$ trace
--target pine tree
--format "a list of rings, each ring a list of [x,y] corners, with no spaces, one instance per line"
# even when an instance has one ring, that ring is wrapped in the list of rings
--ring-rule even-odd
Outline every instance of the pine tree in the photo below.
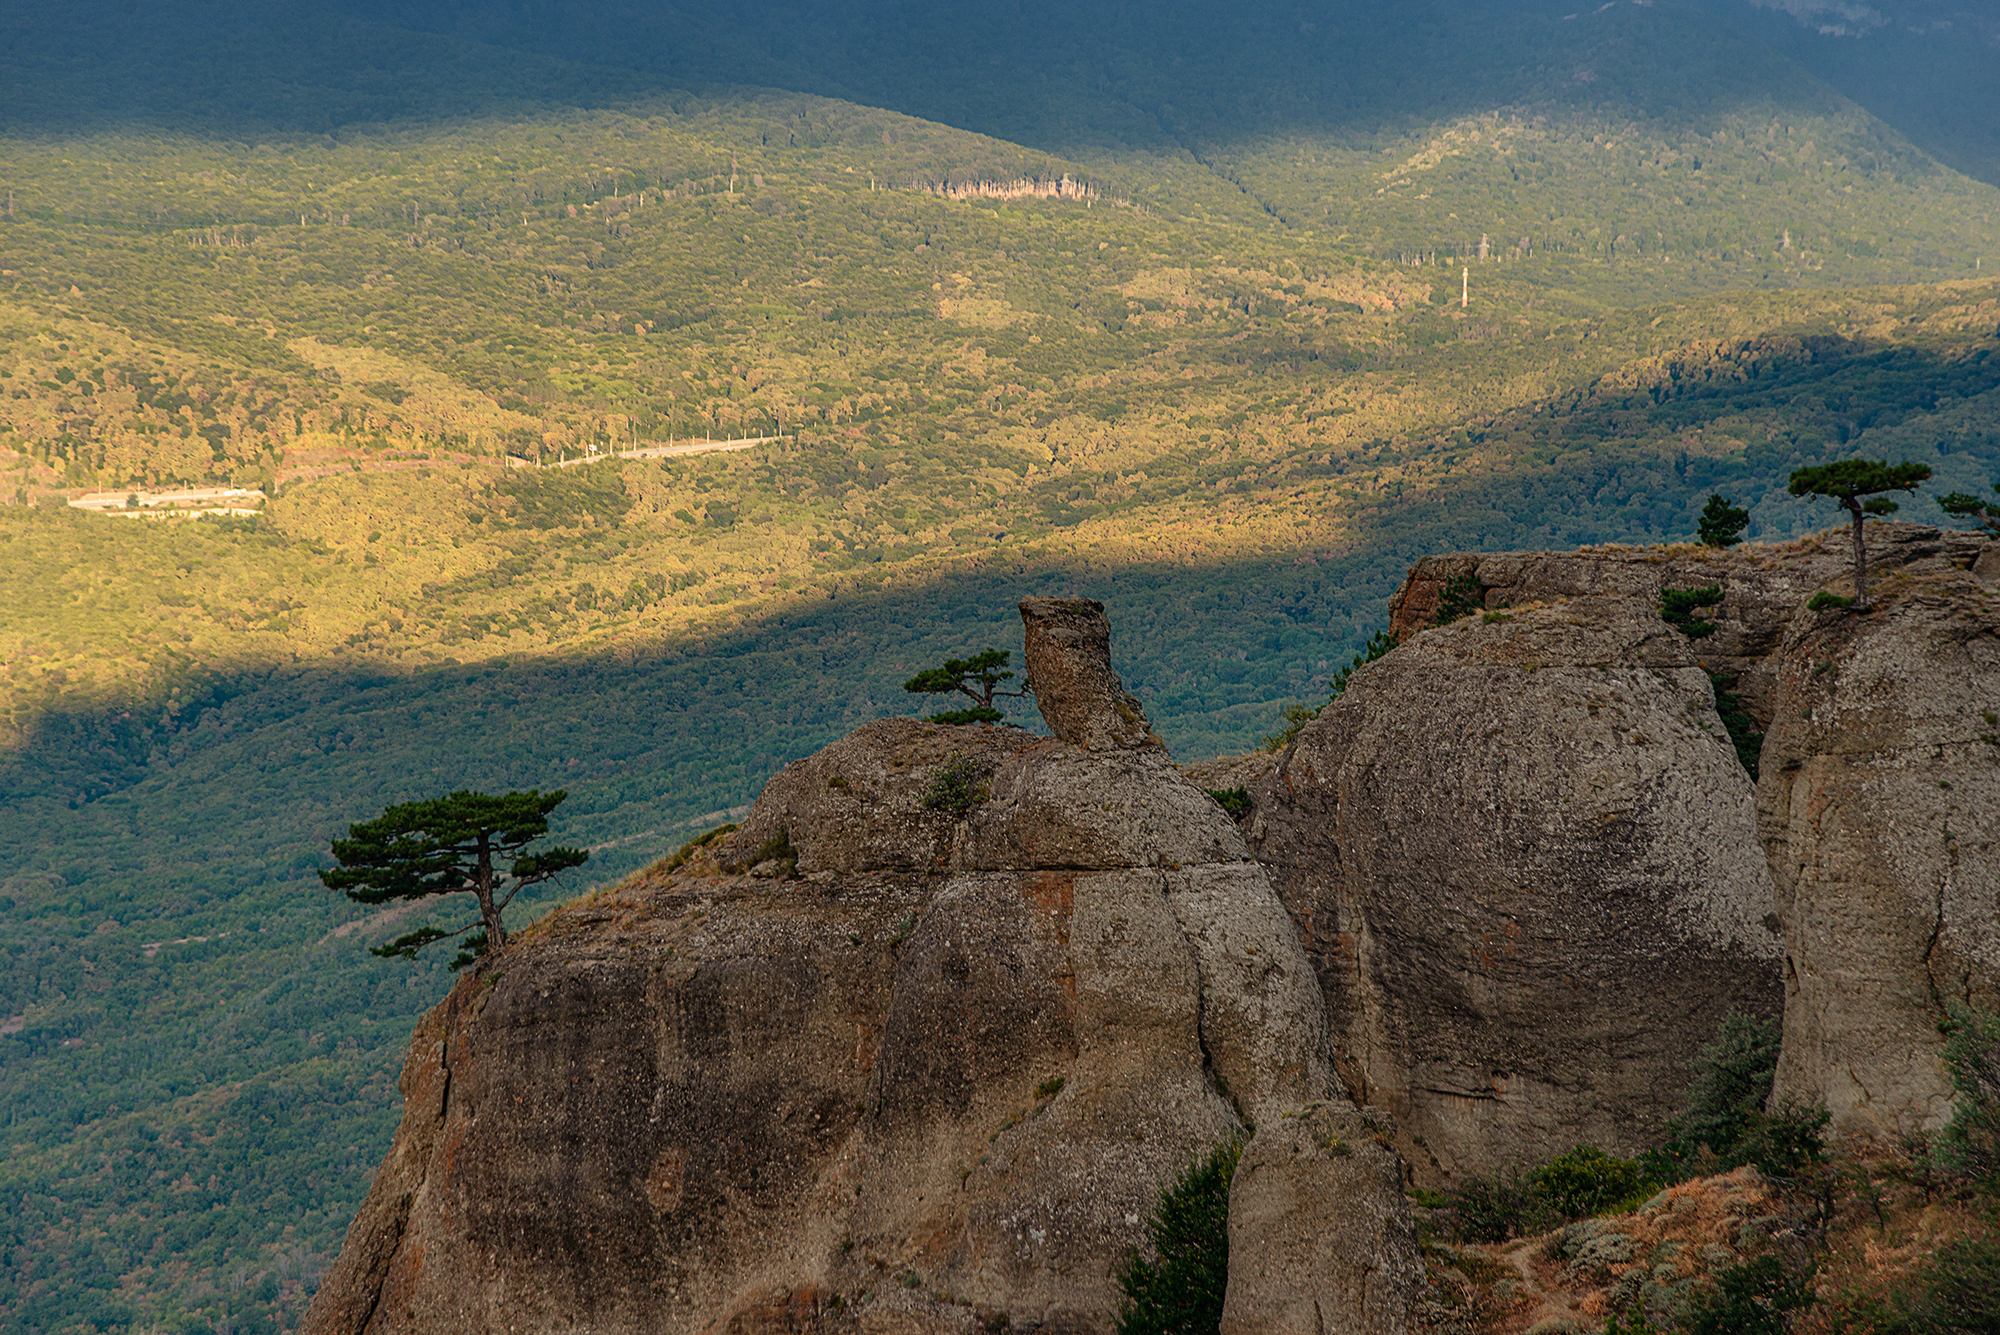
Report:
[[[922,671],[904,684],[904,690],[914,693],[937,694],[962,693],[974,702],[972,707],[927,716],[930,722],[949,724],[991,723],[1001,721],[1004,716],[994,705],[995,696],[1023,697],[1030,693],[1027,685],[1016,691],[1000,691],[999,684],[1016,675],[1006,668],[1010,652],[989,648],[969,659],[949,659],[942,666]]]
[[[1151,1263],[1135,1254],[1119,1279],[1126,1301],[1117,1319],[1116,1335],[1217,1335],[1227,1287],[1229,1249],[1227,1231],[1229,1188],[1241,1151],[1241,1142],[1229,1142],[1192,1163],[1162,1195],[1147,1225],[1147,1238],[1157,1259]]]
[[[1917,485],[1931,477],[1930,467],[1907,461],[1892,465],[1884,461],[1856,459],[1797,470],[1791,476],[1789,490],[1795,496],[1816,495],[1835,500],[1851,513],[1856,586],[1855,607],[1868,607],[1863,517],[1894,514],[1898,506],[1878,493],[1894,490],[1913,491]]]
[[[563,846],[529,854],[525,847],[547,835],[548,813],[566,799],[565,790],[512,792],[498,797],[462,789],[445,797],[390,807],[376,820],[351,825],[348,838],[332,840],[331,852],[341,866],[318,873],[327,888],[345,891],[350,899],[367,905],[469,892],[477,899],[479,919],[453,930],[427,926],[371,951],[379,956],[409,958],[436,941],[469,935],[454,968],[497,954],[507,942],[502,913],[519,891],[586,862],[588,852]]]
[[[1741,534],[1748,525],[1749,513],[1747,509],[1734,506],[1730,501],[1718,494],[1712,494],[1701,516],[1698,527],[1698,539],[1704,545],[1724,550],[1741,542]]]
[[[1940,496],[1937,501],[1940,508],[1948,514],[1974,520],[1984,527],[2000,532],[2000,502],[1986,501],[1973,494],[1956,492]],[[1993,490],[2000,494],[2000,483],[1995,483]]]

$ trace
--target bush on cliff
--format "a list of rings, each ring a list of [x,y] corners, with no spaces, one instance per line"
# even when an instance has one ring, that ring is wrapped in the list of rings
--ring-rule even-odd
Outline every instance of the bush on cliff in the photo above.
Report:
[[[984,780],[979,762],[961,752],[954,750],[932,774],[921,794],[921,805],[927,810],[963,815],[989,796],[989,786]]]
[[[1530,1169],[1502,1169],[1489,1176],[1469,1177],[1454,1189],[1433,1195],[1423,1203],[1443,1207],[1439,1223],[1456,1242],[1499,1243],[1518,1236],[1531,1236],[1571,1222],[1632,1207],[1661,1184],[1645,1160],[1620,1158],[1594,1146],[1581,1144],[1543,1165]]]
[[[1780,1021],[1733,1014],[1724,1019],[1716,1042],[1703,1047],[1693,1064],[1696,1078],[1690,1089],[1687,1110],[1669,1126],[1669,1143],[1650,1156],[1656,1173],[1663,1181],[1681,1178],[1693,1172],[1713,1172],[1749,1164],[1771,1177],[1791,1179],[1825,1160],[1824,1132],[1830,1116],[1823,1107],[1788,1099],[1775,1110],[1768,1110],[1782,1037]]]
[[[1896,1295],[1886,1309],[1867,1313],[1878,1335],[1967,1335],[2000,1331],[2000,1235],[1973,1233],[1958,1238],[1940,1248],[1904,1291]]]
[[[1946,1037],[1943,1058],[1956,1094],[1952,1118],[1940,1133],[1936,1157],[1944,1170],[1969,1180],[1988,1194],[2000,1195],[2000,1014],[1977,1011],[1961,1002],[1952,1001],[1944,1026]]]
[[[1215,1335],[1219,1328],[1228,1278],[1228,1203],[1230,1182],[1241,1152],[1241,1142],[1231,1141],[1193,1162],[1162,1194],[1147,1224],[1147,1239],[1156,1259],[1150,1262],[1135,1252],[1119,1279],[1126,1299],[1117,1318],[1117,1335]]]
[[[1806,1308],[1815,1302],[1811,1267],[1793,1271],[1776,1255],[1766,1254],[1720,1271],[1714,1288],[1693,1300],[1679,1325],[1689,1335],[1785,1335],[1791,1314]]]

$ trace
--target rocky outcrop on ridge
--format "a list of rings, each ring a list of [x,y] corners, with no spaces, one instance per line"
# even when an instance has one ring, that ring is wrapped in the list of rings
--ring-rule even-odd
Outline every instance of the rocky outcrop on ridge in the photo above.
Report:
[[[1162,1185],[1215,1143],[1248,1136],[1231,1190],[1225,1335],[1403,1335],[1419,1267],[1402,1186],[1542,1159],[1584,1142],[1627,1153],[1655,1140],[1686,1086],[1689,1060],[1729,1011],[1785,1015],[1778,1095],[1825,1100],[1838,1130],[1883,1133],[1936,1124],[1946,1104],[1936,1024],[1951,999],[2000,1008],[2000,543],[1915,525],[1869,525],[1877,605],[1861,613],[1807,611],[1810,594],[1849,578],[1841,537],[1726,552],[1672,548],[1435,557],[1418,563],[1391,604],[1402,645],[1363,669],[1283,753],[1176,769],[1109,662],[1109,624],[1097,603],[1024,601],[1029,680],[1054,737],[892,720],[870,724],[775,776],[740,829],[539,922],[425,1018],[405,1063],[403,1127],[306,1321],[313,1333],[577,1329],[768,1335],[917,1335],[1108,1330],[1119,1299],[1115,1277]],[[1711,673],[1734,681],[1767,733],[1754,789],[1718,717]],[[1720,587],[1716,635],[1692,642],[1657,615],[1662,588]],[[1241,787],[1252,810],[1234,822],[1200,789]],[[1430,626],[1447,591],[1484,612]]]
[[[1723,552],[1687,546],[1429,557],[1415,565],[1390,605],[1404,646],[1360,672],[1266,780],[1254,783],[1253,845],[1268,862],[1322,975],[1342,1069],[1360,1098],[1398,1111],[1419,1173],[1526,1160],[1565,1148],[1570,1131],[1608,1147],[1644,1143],[1686,1083],[1680,1064],[1711,1033],[1719,1008],[1763,1012],[1774,1003],[1760,917],[1782,932],[1785,1036],[1778,1095],[1826,1100],[1837,1131],[1876,1132],[1938,1122],[1947,1099],[1937,1028],[1947,998],[2000,1002],[1994,813],[1995,705],[1994,587],[2000,584],[2000,544],[1980,534],[1874,522],[1867,529],[1878,607],[1862,615],[1804,610],[1816,590],[1851,591],[1851,562],[1841,533]],[[1746,826],[1748,782],[1728,767],[1696,662],[1734,686],[1766,729],[1753,826]],[[1682,641],[1655,614],[1662,589],[1719,586],[1713,637]],[[1485,615],[1430,628],[1446,590],[1469,596]],[[1719,910],[1737,926],[1719,954],[1687,930]],[[1650,1099],[1623,1083],[1635,1059],[1659,1079]],[[1618,1045],[1651,1006],[1659,1022],[1635,1050]],[[1643,902],[1674,909],[1658,924],[1618,918]],[[1520,1076],[1529,1059],[1558,1074],[1550,1090]],[[1524,921],[1500,893],[1510,887],[1532,908]],[[1572,1033],[1601,1034],[1598,1053]]]
[[[1359,1101],[1394,1112],[1421,1179],[1546,1160],[1582,1142],[1629,1154],[1656,1142],[1686,1085],[1688,1064],[1730,1011],[1777,1015],[1781,958],[1769,875],[1755,837],[1753,791],[1716,713],[1711,685],[1684,639],[1639,598],[1597,595],[1429,630],[1351,677],[1345,693],[1301,732],[1274,772],[1257,785],[1253,837],[1306,941],[1324,990],[1342,1072]]]
[[[2000,543],[1994,543],[1978,567],[1988,578],[1956,570],[1901,572],[1883,581],[1875,610],[1865,615],[1799,613],[1791,619],[1779,652],[1775,717],[1764,744],[1758,800],[1760,830],[1774,875],[1787,952],[1785,1031],[1776,1096],[1826,1104],[1837,1131],[1884,1135],[1936,1126],[1947,1118],[1952,1093],[1938,1059],[1939,1025],[1950,999],[2000,1010]]]
[[[1233,1136],[1251,1136],[1231,1194],[1228,1335],[1304,1330],[1401,1335],[1419,1267],[1389,1120],[1353,1107],[1334,1074],[1321,996],[1290,920],[1232,821],[1177,772],[1109,664],[1104,610],[1091,602],[1028,600],[1028,676],[1055,737],[897,721],[873,723],[774,777],[739,831],[666,868],[551,915],[426,1018],[404,1070],[405,1123],[305,1326],[314,1333],[588,1328],[598,1331],[861,1332],[1108,1331],[1119,1297],[1115,1279],[1162,1187],[1199,1154]],[[975,800],[956,811],[940,781],[950,770]]]
[[[1568,552],[1522,552],[1431,556],[1416,562],[1391,601],[1391,627],[1401,636],[1429,625],[1452,579],[1469,577],[1483,608],[1494,609],[1595,595],[1623,595],[1656,605],[1663,589],[1720,586],[1722,603],[1704,615],[1716,623],[1717,632],[1698,646],[1702,662],[1722,676],[1736,679],[1735,688],[1761,726],[1768,727],[1775,706],[1776,672],[1774,658],[1794,613],[1819,589],[1852,595],[1851,554],[1843,533],[1835,530],[1794,542],[1719,550],[1691,544],[1653,547],[1603,546]],[[1902,523],[1868,524],[1869,568],[1882,574],[1968,568],[1986,549],[1980,534]]]

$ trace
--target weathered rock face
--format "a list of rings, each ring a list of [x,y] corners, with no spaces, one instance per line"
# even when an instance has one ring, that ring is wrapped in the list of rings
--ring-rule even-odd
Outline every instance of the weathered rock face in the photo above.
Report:
[[[1129,694],[1109,662],[1109,624],[1102,605],[1092,600],[1037,598],[1020,603],[1024,621],[1024,656],[1039,708],[1055,736],[1082,748],[1158,746],[1137,699]]]
[[[1158,1190],[1200,1152],[1254,1127],[1241,1230],[1263,1262],[1230,1285],[1230,1335],[1286,1331],[1309,1309],[1327,1330],[1399,1335],[1406,1323],[1417,1257],[1385,1124],[1363,1125],[1334,1078],[1322,998],[1290,920],[1230,819],[1177,773],[1102,657],[1109,630],[1097,605],[1028,602],[1030,680],[1056,737],[892,721],[871,724],[774,778],[741,829],[675,873],[644,876],[534,927],[427,1018],[405,1068],[406,1118],[389,1159],[307,1321],[312,1332],[704,1329],[897,1333],[991,1328],[1107,1330],[1119,1300],[1114,1274],[1141,1236]],[[938,807],[934,782],[953,763],[979,772],[988,795],[963,813]],[[1311,1239],[1270,1203],[1288,1193],[1317,1200]]]
[[[1759,825],[1774,875],[1788,954],[1785,1034],[1777,1094],[1826,1103],[1837,1131],[1883,1134],[1934,1126],[1946,1117],[1951,1094],[1940,1065],[1938,1023],[1950,998],[1988,1009],[2000,1007],[2000,586],[2000,542],[1984,555],[1994,568],[1988,580],[1954,571],[1892,575],[1876,589],[1877,607],[1866,615],[1798,613],[1790,622],[1780,654],[1775,717],[1764,747],[1759,793]]]
[[[2000,544],[1979,533],[1875,522],[1866,527],[1878,609],[1864,616],[1806,614],[1802,607],[1816,589],[1851,592],[1850,556],[1840,532],[1794,543],[1721,552],[1683,547],[1435,557],[1418,562],[1391,603],[1395,624],[1407,636],[1427,626],[1452,579],[1468,580],[1481,605],[1501,609],[1616,592],[1655,605],[1661,589],[1720,585],[1717,634],[1694,645],[1704,664],[1731,679],[1766,732],[1759,773],[1758,824],[1785,942],[1785,1042],[1777,1095],[1826,1101],[1838,1132],[1884,1133],[1938,1122],[1948,1101],[1936,1022],[1948,997],[2000,1005],[1994,764],[2000,748],[1983,743],[1994,695],[1993,595],[2000,578]],[[1339,1043],[1341,1004],[1331,988]]]
[[[1427,631],[1352,677],[1344,694],[1301,732],[1275,772],[1257,786],[1253,837],[1306,940],[1326,997],[1342,1072],[1359,1101],[1394,1112],[1420,1176],[1472,1172],[1545,1159],[1582,1142],[1629,1154],[1655,1140],[1686,1086],[1689,1062],[1728,1012],[1778,1013],[1780,968],[1769,877],[1755,839],[1753,791],[1716,714],[1711,686],[1685,640],[1640,599],[1598,596]]]
[[[1721,586],[1723,602],[1705,615],[1717,624],[1717,632],[1698,647],[1702,660],[1718,673],[1735,679],[1747,710],[1766,728],[1775,707],[1776,669],[1774,658],[1795,610],[1820,589],[1852,594],[1851,553],[1841,530],[1793,543],[1745,546],[1724,551],[1697,546],[1587,548],[1572,552],[1467,554],[1427,557],[1415,564],[1391,602],[1392,627],[1402,636],[1429,625],[1451,580],[1469,577],[1484,608],[1501,608],[1587,596],[1616,595],[1638,598],[1656,606],[1662,589]],[[1867,528],[1871,572],[1965,570],[1980,554],[1984,540],[1979,534],[1898,523],[1870,523]]]

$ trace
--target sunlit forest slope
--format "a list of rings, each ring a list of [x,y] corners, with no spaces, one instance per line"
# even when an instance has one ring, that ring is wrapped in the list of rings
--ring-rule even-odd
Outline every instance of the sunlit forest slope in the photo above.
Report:
[[[399,1114],[392,1079],[410,1026],[450,977],[365,952],[416,921],[366,914],[318,885],[329,838],[388,804],[457,788],[566,787],[559,834],[594,850],[586,869],[517,917],[646,864],[748,803],[771,772],[871,717],[926,709],[899,684],[951,653],[1018,645],[1017,598],[1066,591],[1110,603],[1120,668],[1181,760],[1245,750],[1308,702],[1374,628],[1407,562],[1428,551],[1686,540],[1713,490],[1750,507],[1752,540],[1794,537],[1835,518],[1784,491],[1791,469],[1857,453],[1930,463],[1936,482],[1902,517],[1940,522],[1931,494],[1988,487],[2000,466],[2000,191],[1960,173],[1782,54],[1709,15],[1658,3],[1583,10],[1433,6],[1404,11],[994,6],[946,20],[941,10],[343,7],[10,8],[0,26],[0,931],[1,1327],[47,1330],[291,1330],[354,1210]]]

